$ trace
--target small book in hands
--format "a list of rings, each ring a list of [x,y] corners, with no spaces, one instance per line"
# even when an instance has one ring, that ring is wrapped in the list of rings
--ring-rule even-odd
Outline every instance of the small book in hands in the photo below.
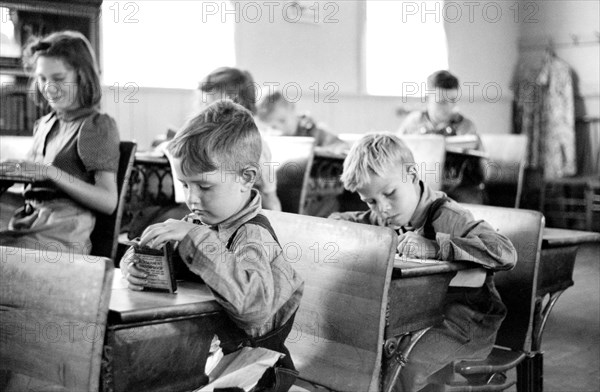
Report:
[[[173,249],[172,244],[168,242],[159,250],[144,246],[140,246],[139,242],[134,240],[126,242],[133,247],[137,259],[136,264],[137,268],[147,273],[147,281],[143,289],[150,290],[165,291],[171,293],[175,293],[177,289],[177,285],[175,277],[175,272],[173,262]]]

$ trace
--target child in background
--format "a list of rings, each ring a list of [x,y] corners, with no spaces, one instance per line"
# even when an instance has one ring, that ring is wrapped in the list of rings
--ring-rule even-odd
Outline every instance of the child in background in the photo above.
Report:
[[[506,314],[506,310],[494,285],[493,276],[494,271],[511,269],[516,261],[516,251],[508,239],[495,231],[487,222],[473,219],[473,215],[441,192],[435,192],[419,179],[412,153],[399,138],[390,134],[367,134],[352,147],[345,161],[341,179],[346,189],[358,192],[361,198],[369,207],[369,211],[339,213],[333,214],[330,218],[347,220],[360,223],[391,227],[399,233],[397,250],[400,255],[413,258],[452,260],[468,260],[478,266],[481,280],[478,287],[450,287],[446,298],[443,321],[429,330],[418,342],[408,358],[408,362],[401,372],[395,390],[404,391],[418,391],[436,378],[435,374],[456,359],[483,359],[490,353],[499,327]]]
[[[427,92],[434,92],[426,94],[427,110],[411,112],[403,121],[398,131],[398,135],[415,134],[436,134],[448,137],[448,144],[452,137],[462,135],[471,135],[473,140],[469,149],[483,151],[483,147],[474,123],[459,112],[457,104],[461,96],[459,81],[457,77],[445,70],[434,72],[427,80]],[[448,178],[461,178],[460,183],[444,186],[443,190],[451,197],[460,202],[482,204],[485,199],[484,182],[484,162],[481,158],[462,155],[447,154],[446,158],[444,175]]]
[[[248,110],[254,115],[256,114],[256,93],[254,81],[250,73],[236,68],[223,67],[215,70],[206,76],[200,83],[198,88],[202,96],[197,104],[200,110],[222,99],[229,99],[239,104]],[[274,169],[271,151],[267,142],[262,138],[262,147],[259,164],[259,171],[254,186],[260,192],[262,207],[269,210],[282,211],[281,203],[277,195],[277,180]],[[187,213],[187,208],[183,203],[183,190],[181,184],[174,180],[174,195],[177,206],[155,207],[150,211],[147,207],[144,215],[132,221],[128,229],[129,238],[137,238],[144,228],[154,223],[163,221],[172,218],[179,219]],[[173,169],[173,164],[167,150],[169,133],[174,134],[170,129],[166,136],[159,141],[156,149],[168,158]]]
[[[202,103],[210,104],[222,99],[230,99],[241,105],[248,110],[255,116],[257,111],[256,106],[256,92],[254,79],[250,73],[236,68],[223,67],[215,70],[208,75],[204,80],[200,82],[199,89],[202,93]],[[262,198],[262,207],[271,210],[281,211],[281,204],[277,196],[277,190],[276,177],[273,169],[270,165],[272,161],[272,154],[267,142],[263,138],[262,143],[262,150],[259,175],[256,181],[255,187],[259,190]]]
[[[460,88],[458,79],[448,71],[442,70],[434,73],[428,77],[427,82],[428,92],[434,92],[434,94],[427,94],[426,98],[427,102],[427,107],[425,111],[416,111],[409,114],[402,123],[397,134],[439,134],[445,136],[467,135],[468,134],[477,135],[476,127],[473,122],[459,113],[457,110],[457,104],[460,97],[459,87]]]
[[[97,111],[101,98],[101,87],[94,53],[88,40],[79,32],[65,31],[55,33],[33,42],[25,49],[24,68],[35,75],[31,90],[37,92],[36,101],[48,104],[52,111],[37,121],[34,127],[33,145],[26,161],[11,162],[0,164],[0,170],[30,177],[34,182],[26,187],[24,193],[24,206],[17,210],[9,222],[1,222],[0,245],[40,249],[50,242],[55,250],[88,253],[91,249],[90,235],[95,225],[95,213],[111,214],[117,206],[117,191],[116,176],[119,160],[119,135],[114,119]],[[58,244],[62,249],[55,249]]]
[[[279,90],[265,96],[259,103],[257,109],[257,113],[260,120],[274,129],[280,132],[282,136],[306,136],[315,138],[315,145],[319,147],[327,146],[336,147],[339,149],[348,149],[346,143],[333,134],[325,130],[322,125],[316,123],[312,118],[305,114],[301,115],[297,115],[295,104],[287,101]]]
[[[215,295],[215,299],[220,303],[239,330],[239,339],[252,347],[263,347],[286,354],[276,371],[281,383],[289,387],[295,378],[294,364],[284,343],[290,331],[303,291],[303,282],[284,257],[276,236],[267,218],[261,214],[261,196],[253,187],[258,174],[258,164],[261,148],[261,137],[249,111],[227,99],[213,104],[187,123],[169,144],[168,149],[174,161],[175,177],[184,185],[187,205],[191,213],[182,220],[171,220],[149,226],[141,236],[140,245],[160,249],[167,241],[177,242],[176,250],[191,272],[199,275]],[[131,289],[141,290],[145,282],[145,273],[136,267],[136,257],[130,248],[120,263]],[[224,348],[225,354],[238,348],[237,344],[230,344]]]

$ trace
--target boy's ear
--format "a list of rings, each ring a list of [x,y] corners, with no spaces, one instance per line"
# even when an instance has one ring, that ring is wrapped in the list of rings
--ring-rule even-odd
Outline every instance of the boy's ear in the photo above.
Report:
[[[247,165],[242,171],[242,172],[241,176],[243,180],[243,184],[245,188],[250,189],[252,188],[257,179],[258,173],[258,169],[257,167],[252,165]]]
[[[412,182],[414,183],[418,181],[419,179],[418,171],[416,165],[411,165],[408,169],[407,171],[409,176],[413,177],[412,178]]]

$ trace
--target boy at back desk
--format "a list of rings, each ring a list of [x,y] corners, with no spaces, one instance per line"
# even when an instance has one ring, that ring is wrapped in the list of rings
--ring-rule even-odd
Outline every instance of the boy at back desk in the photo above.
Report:
[[[440,70],[430,75],[427,80],[427,89],[424,93],[427,104],[426,110],[412,112],[404,119],[398,131],[398,135],[417,134],[436,134],[446,137],[447,148],[462,139],[467,145],[466,150],[480,150],[475,152],[464,152],[459,153],[448,151],[446,157],[444,178],[449,180],[443,184],[443,190],[456,200],[460,202],[482,204],[485,198],[484,185],[485,162],[477,153],[485,153],[475,125],[472,121],[459,112],[459,104],[461,96],[460,83],[456,76],[445,70]]]
[[[346,189],[358,192],[361,199],[369,205],[369,211],[336,213],[331,218],[394,228],[399,235],[397,251],[402,256],[425,259],[466,260],[478,265],[480,278],[474,287],[450,287],[446,298],[443,321],[426,332],[409,355],[406,367],[402,369],[395,391],[419,391],[436,378],[434,374],[456,359],[483,359],[490,353],[499,327],[506,314],[506,310],[494,285],[493,278],[494,271],[511,269],[516,261],[516,250],[508,239],[497,232],[485,221],[475,220],[472,214],[441,192],[435,192],[419,179],[412,153],[399,138],[390,134],[367,134],[353,146],[345,161],[341,179]]]
[[[229,100],[216,102],[188,122],[169,144],[168,149],[174,159],[175,176],[184,186],[187,205],[191,213],[182,220],[169,220],[148,227],[141,236],[140,245],[158,249],[171,240],[177,242],[177,251],[188,268],[206,283],[238,329],[241,345],[267,348],[287,355],[280,361],[283,373],[294,374],[294,366],[284,342],[291,329],[303,290],[303,281],[283,256],[282,249],[268,220],[261,212],[261,196],[253,187],[258,174],[258,164],[261,152],[261,137],[250,112]],[[131,289],[142,290],[146,274],[135,266],[135,255],[129,250],[122,260],[124,271]],[[237,344],[233,347],[223,347],[225,353],[239,348]]]

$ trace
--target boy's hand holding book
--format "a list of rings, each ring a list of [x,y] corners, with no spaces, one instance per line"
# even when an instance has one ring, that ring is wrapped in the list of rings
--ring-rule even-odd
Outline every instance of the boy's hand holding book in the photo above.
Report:
[[[151,225],[145,229],[140,238],[139,245],[143,247],[147,247],[155,249],[160,249],[168,242],[174,241],[178,242],[182,241],[191,230],[198,227],[198,225],[193,223],[174,219],[168,219],[167,221]]]
[[[139,262],[139,259],[132,245],[126,252],[122,258],[120,264],[120,268],[123,276],[128,282],[128,287],[133,290],[142,291],[147,282],[146,280],[148,275],[147,273],[137,267],[137,262]]]
[[[143,246],[138,241],[130,241],[131,246],[125,254],[121,261],[121,269],[130,289],[140,291],[144,289],[166,291],[173,293],[176,291],[176,285],[175,274],[172,257],[172,247],[170,242],[164,244],[163,249],[159,250]]]

